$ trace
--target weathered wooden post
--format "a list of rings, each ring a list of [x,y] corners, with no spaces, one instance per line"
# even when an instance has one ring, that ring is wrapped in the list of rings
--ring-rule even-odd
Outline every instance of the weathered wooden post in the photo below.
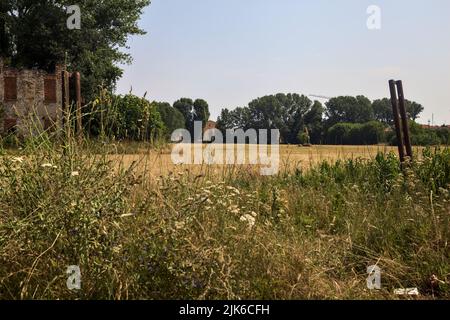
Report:
[[[393,117],[395,126],[397,139],[398,143],[398,147],[399,155],[401,163],[405,162],[405,153],[404,142],[402,132],[402,127],[399,114],[399,105],[397,97],[396,88],[396,84],[395,80],[390,80],[389,83],[391,97],[391,101],[393,113]]]
[[[76,125],[77,131],[77,135],[80,140],[82,136],[82,115],[81,88],[81,77],[79,72],[76,72],[73,74],[74,78],[75,99],[76,107],[76,121],[77,127]]]
[[[71,124],[70,113],[70,96],[69,73],[66,71],[62,71],[62,121],[65,138],[68,140],[70,139]]]
[[[406,109],[406,105],[405,100],[402,82],[401,80],[396,82],[399,101],[399,106],[402,123],[404,142],[406,149],[406,153],[408,157],[409,157],[411,161],[413,158],[413,154],[410,135],[409,130],[408,117]]]

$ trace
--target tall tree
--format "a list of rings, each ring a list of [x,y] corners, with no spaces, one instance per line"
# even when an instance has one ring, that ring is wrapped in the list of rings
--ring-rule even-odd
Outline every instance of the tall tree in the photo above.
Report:
[[[169,103],[165,102],[152,102],[152,106],[156,107],[156,108],[159,113],[164,124],[165,128],[164,127],[165,134],[170,136],[175,130],[180,129],[185,129],[185,120],[182,113],[178,110],[172,107]]]
[[[329,127],[335,124],[343,122],[354,123],[364,123],[369,121],[374,120],[374,116],[371,101],[367,98],[363,96],[352,97],[350,96],[341,96],[330,99],[326,104],[326,109],[325,114],[327,119],[327,123]]]
[[[238,108],[232,111],[224,108],[218,121],[218,126],[221,130],[241,128],[245,130],[252,129],[279,129],[282,142],[287,143],[298,143],[299,132],[303,132],[306,126],[318,124],[322,122],[322,105],[318,102],[313,103],[309,98],[303,95],[295,94],[277,94],[275,95],[266,96],[256,99],[249,103],[248,107]]]
[[[392,105],[390,99],[386,98],[382,98],[384,99],[375,100],[372,104],[373,111],[375,115],[376,120],[380,121],[384,123],[391,124],[393,123],[393,118]],[[425,108],[419,103],[413,101],[405,100],[405,104],[408,116],[411,120],[416,121]]]
[[[38,67],[52,70],[57,63],[67,63],[70,70],[80,71],[82,75],[83,96],[87,99],[91,99],[101,85],[112,90],[123,72],[117,64],[124,63],[129,63],[131,59],[130,55],[124,52],[129,35],[140,35],[146,33],[136,25],[144,8],[149,4],[151,0],[111,0],[107,1],[89,0],[80,0],[75,3],[81,8],[81,30],[68,30],[67,21],[70,16],[66,11],[67,7],[74,4],[72,0],[1,0],[0,15],[5,27],[0,27],[0,32],[5,29],[6,37],[2,37],[2,54],[8,54],[13,65],[28,67]]]
[[[312,105],[310,110],[306,113],[304,118],[304,122],[309,134],[310,142],[314,144],[319,144],[322,142],[323,128],[323,118],[324,108],[322,104],[318,101],[314,101],[313,105]]]
[[[208,104],[205,100],[201,99],[197,99],[194,101],[189,98],[182,98],[173,103],[173,107],[179,111],[183,116],[185,120],[185,125],[186,129],[190,131],[192,138],[194,138],[194,122],[198,121],[202,122],[202,127],[204,128],[210,116],[209,108]]]
[[[7,31],[8,6],[7,0],[6,2],[2,0],[0,4],[0,57],[6,57],[10,55],[11,54],[10,49],[11,49],[9,44],[10,42],[9,35]]]
[[[241,129],[245,130],[249,129],[250,119],[249,109],[246,107],[239,107],[231,111],[226,108],[222,110],[217,122],[217,128],[223,132],[227,129]]]
[[[194,115],[193,113],[194,107],[194,103],[192,99],[188,98],[182,98],[174,102],[173,107],[179,111],[183,116],[185,120],[185,128],[191,132],[192,132],[193,128]]]
[[[207,102],[205,100],[201,99],[196,99],[193,105],[194,116],[193,114],[194,121],[200,121],[203,123],[202,124],[203,129],[206,125],[207,121],[209,121],[210,115],[209,106]]]
[[[420,104],[415,102],[407,101],[406,103],[407,113],[411,120],[415,121],[419,118],[420,114],[424,111],[424,107]]]
[[[393,114],[392,107],[390,99],[386,98],[382,98],[384,99],[379,99],[374,101],[372,104],[373,111],[374,113],[375,119],[386,124],[392,124],[393,120]]]

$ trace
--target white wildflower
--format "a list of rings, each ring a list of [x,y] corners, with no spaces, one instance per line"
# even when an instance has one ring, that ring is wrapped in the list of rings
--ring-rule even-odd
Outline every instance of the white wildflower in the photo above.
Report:
[[[43,168],[50,168],[57,169],[57,166],[53,165],[50,163],[45,163],[40,166]]]
[[[247,222],[249,226],[250,229],[254,226],[256,221],[255,217],[249,214],[244,214],[246,215],[241,216],[240,221],[245,222]]]
[[[73,171],[71,174],[72,178],[73,177],[79,176],[79,172],[77,171]]]
[[[240,194],[240,191],[236,188],[231,186],[227,186],[226,189],[233,192],[234,193],[238,195]]]
[[[113,252],[117,254],[119,254],[122,250],[122,245],[118,245],[118,246],[113,247]]]
[[[12,162],[16,162],[21,163],[25,160],[24,159],[23,157],[14,157],[13,159],[12,157]]]
[[[134,216],[134,214],[132,213],[128,213],[130,214],[122,214],[120,217],[122,218]]]
[[[183,229],[185,226],[185,222],[175,222],[175,228],[178,229]]]

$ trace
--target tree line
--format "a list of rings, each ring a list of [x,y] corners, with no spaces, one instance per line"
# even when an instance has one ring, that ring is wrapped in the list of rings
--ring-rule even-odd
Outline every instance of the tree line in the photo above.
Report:
[[[385,98],[372,101],[364,96],[341,96],[332,98],[323,105],[318,101],[313,101],[306,96],[294,93],[286,94],[281,93],[257,98],[244,107],[239,107],[233,110],[223,109],[218,120],[218,128],[223,131],[230,129],[280,129],[281,143],[290,144],[309,144],[366,145],[385,143],[396,144],[393,126],[393,114],[390,99]],[[418,125],[416,121],[425,108],[420,103],[406,100],[406,107],[411,129],[413,144],[422,145],[449,144],[449,128],[444,126],[436,129],[428,129]]]
[[[205,100],[201,99],[182,98],[176,101],[172,104],[165,102],[150,101],[145,97],[139,97],[131,93],[123,95],[117,95],[112,93],[106,89],[102,89],[98,95],[91,104],[84,108],[83,124],[86,133],[93,137],[103,136],[119,140],[151,141],[160,140],[170,141],[172,133],[178,129],[188,129],[193,137],[194,123],[199,120],[205,126],[210,117],[209,106]]]
[[[224,135],[226,130],[276,129],[280,131],[280,142],[284,144],[304,144],[359,145],[396,144],[391,103],[387,98],[372,101],[364,96],[342,96],[333,98],[324,104],[310,99],[306,95],[281,93],[255,99],[246,106],[231,110],[227,108],[222,110],[217,122],[217,127]],[[94,136],[105,135],[116,139],[149,140],[162,139],[169,142],[173,132],[178,129],[187,129],[193,137],[194,123],[199,120],[205,126],[210,117],[209,103],[203,99],[182,98],[171,104],[167,102],[151,102],[144,97],[138,97],[130,93],[126,95],[115,95],[104,89],[92,105],[92,112],[85,122],[86,131]],[[415,122],[424,109],[422,105],[413,101],[406,101],[407,112],[409,119],[412,141],[416,145],[429,145],[448,144],[450,136],[450,128],[444,127],[428,129]]]

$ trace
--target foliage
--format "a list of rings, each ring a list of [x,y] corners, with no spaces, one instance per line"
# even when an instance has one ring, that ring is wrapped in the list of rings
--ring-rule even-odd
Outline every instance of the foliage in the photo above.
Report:
[[[77,2],[81,10],[81,30],[68,30],[66,23],[69,16],[66,12],[66,7],[75,3],[66,0],[48,1],[9,0],[1,2],[0,11],[0,23],[1,55],[11,58],[12,64],[18,66],[33,67],[37,66],[46,69],[53,69],[56,63],[67,63],[70,70],[80,71],[82,76],[82,87],[84,98],[88,101],[92,100],[96,93],[97,89],[100,85],[112,89],[123,72],[116,64],[130,62],[131,58],[124,50],[129,35],[141,35],[145,32],[139,28],[137,24],[144,8],[149,5],[150,0],[113,0],[107,1],[85,0]]]
[[[330,127],[338,123],[364,123],[369,121],[374,120],[374,116],[371,101],[367,98],[363,96],[352,97],[348,96],[340,96],[342,97],[331,98],[326,104],[325,114],[327,119],[327,123]]]
[[[372,105],[374,112],[376,120],[388,124],[393,124],[393,114],[391,100],[387,98],[382,98],[384,99],[379,99],[374,101]],[[405,105],[408,116],[410,120],[416,121],[425,108],[422,105],[416,102],[405,100]]]
[[[173,107],[179,111],[183,116],[185,120],[185,128],[191,133],[191,137],[194,138],[194,122],[198,121],[202,122],[202,128],[204,128],[206,124],[209,119],[210,115],[208,103],[204,100],[198,99],[194,101],[189,98],[182,98],[173,103]]]
[[[381,123],[377,121],[372,121],[363,124],[347,123],[339,123],[333,126],[328,130],[327,135],[327,143],[331,144],[354,145],[372,145],[381,143],[385,141],[385,126]]]
[[[92,107],[91,113],[86,117],[86,126],[91,135],[96,136],[104,136],[116,139],[123,139],[141,141],[152,141],[161,136],[164,129],[164,124],[155,104],[151,104],[145,97],[141,98],[130,93],[126,95],[110,95],[107,90],[102,90],[99,96],[95,101]]]
[[[153,102],[152,105],[158,111],[161,116],[161,119],[164,124],[165,128],[164,129],[166,137],[169,138],[174,131],[178,129],[185,129],[185,120],[182,113],[177,109],[172,107],[169,103],[163,102]]]
[[[392,141],[391,137],[387,138],[387,126],[393,126],[392,106],[389,99],[385,98],[371,102],[368,98],[361,96],[341,96],[330,99],[324,106],[318,101],[311,102],[306,96],[295,94],[277,94],[256,99],[249,103],[248,107],[240,107],[233,110],[223,109],[218,120],[218,128],[223,131],[227,129],[279,129],[282,143],[302,143],[306,138],[303,134],[305,127],[308,131],[311,143],[316,144],[326,143],[331,144],[374,144]],[[424,109],[420,104],[406,100],[406,106],[408,114],[411,119],[416,119]],[[413,141],[420,145],[427,143],[437,143],[437,139],[426,140],[423,136]],[[437,132],[442,141],[449,138],[444,129],[443,129]]]
[[[298,137],[298,139],[299,143],[304,145],[306,144],[310,144],[311,142],[310,136],[308,132],[304,131],[306,132],[299,132]]]
[[[418,124],[414,121],[410,121],[409,125],[411,140],[412,145],[427,146],[448,145],[449,141],[450,132],[450,128],[446,127],[436,128],[427,128]],[[397,138],[393,133],[390,141],[391,145],[397,145]]]
[[[321,104],[315,100],[314,104],[310,99],[303,95],[293,94],[281,94],[266,96],[256,99],[249,103],[248,107],[241,108],[231,111],[224,109],[221,114],[218,121],[218,126],[221,130],[241,128],[245,130],[250,129],[260,130],[261,129],[279,129],[282,143],[298,143],[299,132],[302,132],[305,126],[310,127],[313,132],[315,138],[321,137],[317,131],[320,130],[320,125],[323,109]]]

